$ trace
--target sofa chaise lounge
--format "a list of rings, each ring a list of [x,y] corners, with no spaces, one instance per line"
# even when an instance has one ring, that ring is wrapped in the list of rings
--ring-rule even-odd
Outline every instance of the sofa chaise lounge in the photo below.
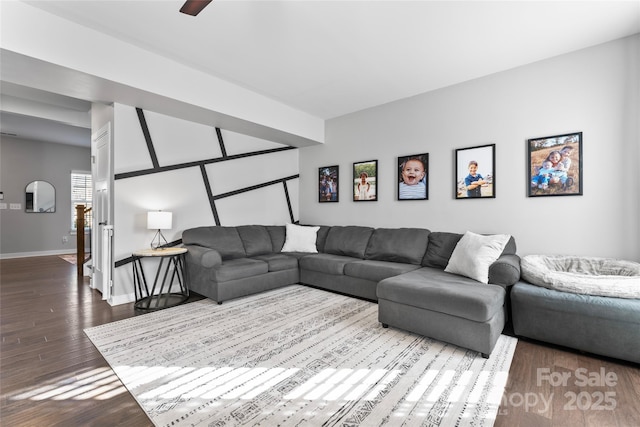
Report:
[[[295,283],[299,283],[379,302],[379,322],[386,326],[396,327],[448,342],[477,351],[488,357],[504,327],[507,315],[505,304],[506,288],[520,279],[520,265],[514,240],[511,236],[496,260],[489,267],[487,284],[464,276],[444,271],[462,234],[438,232],[416,228],[387,229],[358,226],[315,226],[315,245],[307,252],[283,252],[290,226],[270,226],[248,225],[233,227],[199,227],[183,231],[182,241],[187,249],[187,265],[191,290],[219,302]]]

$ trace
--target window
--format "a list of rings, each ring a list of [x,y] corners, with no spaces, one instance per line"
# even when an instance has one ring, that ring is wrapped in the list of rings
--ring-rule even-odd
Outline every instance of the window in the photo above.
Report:
[[[81,205],[85,205],[85,230],[91,229],[92,217],[92,210],[86,211],[92,207],[92,178],[90,173],[84,172],[72,171],[71,176],[71,225],[71,231],[77,231],[77,215],[76,206]]]

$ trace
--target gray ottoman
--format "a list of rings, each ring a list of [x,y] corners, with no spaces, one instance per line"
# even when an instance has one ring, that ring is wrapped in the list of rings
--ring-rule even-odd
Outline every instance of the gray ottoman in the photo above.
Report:
[[[604,356],[640,363],[640,299],[631,299],[577,294],[544,288],[522,281],[515,284],[511,291],[511,304],[514,332],[517,335],[568,347]]]

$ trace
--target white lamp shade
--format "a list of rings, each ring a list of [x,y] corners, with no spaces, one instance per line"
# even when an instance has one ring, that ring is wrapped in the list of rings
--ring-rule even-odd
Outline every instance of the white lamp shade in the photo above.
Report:
[[[172,212],[156,211],[152,211],[147,213],[147,228],[150,229],[160,230],[161,229],[172,229]]]

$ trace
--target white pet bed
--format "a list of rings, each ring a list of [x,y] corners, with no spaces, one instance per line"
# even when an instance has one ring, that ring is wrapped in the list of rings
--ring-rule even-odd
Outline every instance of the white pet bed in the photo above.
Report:
[[[607,258],[564,256],[527,255],[521,258],[521,274],[523,279],[532,284],[559,291],[590,295],[624,298],[640,299],[640,264],[634,262]]]

